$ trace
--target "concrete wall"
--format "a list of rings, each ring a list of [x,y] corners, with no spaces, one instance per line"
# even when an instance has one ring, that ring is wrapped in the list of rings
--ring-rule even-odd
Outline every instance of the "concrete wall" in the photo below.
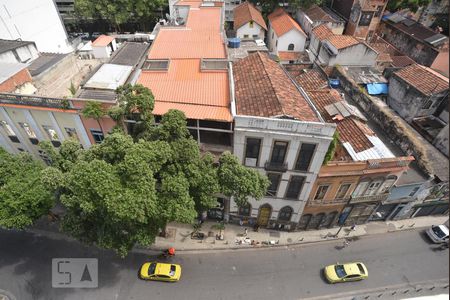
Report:
[[[247,23],[240,27],[236,32],[236,37],[243,39],[260,39],[265,39],[265,31],[260,25],[255,22],[253,22],[253,28],[251,28],[249,23]],[[249,37],[245,38],[244,35],[249,35],[247,36]],[[254,35],[258,35],[255,38]]]
[[[27,68],[25,68],[14,75],[5,81],[1,83],[0,84],[0,92],[5,92],[10,93],[15,91],[17,87],[21,86],[22,85],[27,82],[31,82],[32,80],[31,76]]]
[[[69,53],[74,50],[68,41],[66,32],[53,0],[22,0],[18,1],[0,0],[0,18],[3,20],[0,23],[0,38],[7,39],[21,39],[25,41],[35,41],[37,48],[40,52]]]
[[[262,174],[266,174],[264,167],[265,162],[270,160],[273,145],[275,140],[286,141],[289,143],[285,160],[288,170],[285,172],[274,172],[283,174],[275,197],[265,197],[258,201],[252,199],[248,202],[252,205],[252,217],[257,218],[259,207],[265,204],[269,204],[272,208],[271,220],[276,220],[278,217],[278,211],[285,206],[289,206],[293,208],[294,214],[291,219],[292,222],[298,222],[302,213],[303,208],[316,178],[333,135],[335,128],[334,124],[301,122],[299,121],[251,117],[236,116],[235,121],[234,144],[234,153],[245,166],[245,148],[246,138],[253,137],[262,139],[262,144],[258,164],[255,166],[247,165],[258,170]],[[302,143],[307,143],[316,144],[316,148],[308,172],[303,172],[293,170],[300,147]],[[294,200],[284,198],[286,193],[289,180],[293,175],[304,176],[305,180],[298,199]],[[230,214],[236,214],[238,209],[237,205],[231,200],[230,210]]]
[[[327,65],[330,66],[338,65],[347,66],[375,66],[377,57],[377,53],[365,45],[361,43],[353,46],[338,50],[338,55],[329,57]],[[321,54],[326,51],[322,48],[319,56],[324,57],[328,53]]]
[[[449,52],[447,51],[441,51],[436,57],[431,66],[431,68],[439,71],[448,77],[449,75]]]
[[[418,63],[429,67],[433,64],[436,58],[439,54],[439,50],[435,49],[426,43],[422,43],[405,33],[391,26],[385,22],[381,22],[378,31],[379,33],[386,41],[390,43],[398,49],[403,53],[411,58]]]
[[[430,97],[424,95],[398,77],[394,73],[389,79],[388,105],[400,115],[404,119],[409,122],[416,117],[432,115],[442,101],[448,90]],[[434,101],[434,104],[427,109],[422,108],[423,104],[429,100]]]
[[[449,155],[449,125],[447,124],[440,132],[434,140],[433,143],[434,146],[438,149],[444,154],[448,157]]]

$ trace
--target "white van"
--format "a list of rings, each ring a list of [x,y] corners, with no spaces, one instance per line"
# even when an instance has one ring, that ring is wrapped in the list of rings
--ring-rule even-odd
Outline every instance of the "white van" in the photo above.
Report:
[[[432,225],[431,228],[426,231],[427,234],[431,240],[435,243],[444,243],[449,241],[449,230],[447,226],[443,225]]]

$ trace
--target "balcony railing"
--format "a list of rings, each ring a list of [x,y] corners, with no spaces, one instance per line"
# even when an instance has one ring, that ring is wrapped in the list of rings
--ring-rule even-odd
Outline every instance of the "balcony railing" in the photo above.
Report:
[[[344,197],[346,198],[342,198],[331,200],[311,200],[307,202],[307,205],[310,206],[329,206],[334,205],[347,203],[350,198],[351,197]]]
[[[0,93],[0,103],[5,104],[26,105],[31,106],[44,107],[64,109],[73,109],[69,100],[68,99],[54,98],[45,97],[13,94],[5,93]]]
[[[390,193],[383,193],[385,194],[372,195],[356,196],[352,196],[352,199],[350,200],[350,204],[368,202],[373,202],[384,201],[388,198],[389,194]]]
[[[267,160],[264,166],[266,171],[274,171],[283,172],[287,171],[287,163],[283,163],[268,161]]]

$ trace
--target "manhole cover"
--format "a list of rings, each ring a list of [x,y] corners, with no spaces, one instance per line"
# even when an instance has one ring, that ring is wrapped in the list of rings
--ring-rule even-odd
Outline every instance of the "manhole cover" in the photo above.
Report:
[[[269,232],[269,236],[272,237],[280,237],[280,233],[278,232]]]

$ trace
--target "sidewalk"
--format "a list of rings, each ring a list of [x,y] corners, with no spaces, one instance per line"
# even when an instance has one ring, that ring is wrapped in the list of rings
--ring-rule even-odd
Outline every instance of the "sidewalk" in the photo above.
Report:
[[[333,237],[339,229],[338,227],[319,230],[315,230],[294,232],[286,232],[274,230],[262,229],[255,233],[252,228],[248,227],[247,242],[253,240],[259,244],[253,245],[246,243],[238,244],[237,241],[246,239],[243,235],[245,226],[241,226],[232,224],[226,224],[224,232],[224,240],[216,240],[215,236],[219,231],[211,228],[217,222],[207,221],[202,224],[200,231],[206,235],[206,238],[202,241],[191,239],[190,234],[193,230],[192,226],[184,224],[180,224],[172,223],[167,226],[168,238],[157,237],[155,244],[149,248],[155,250],[167,249],[169,247],[174,247],[179,251],[217,250],[255,248],[296,245],[331,240],[356,237],[375,234],[379,234],[404,230],[409,230],[419,228],[426,228],[432,225],[442,224],[448,220],[449,216],[428,216],[396,221],[378,222],[372,222],[365,224],[356,226],[355,230],[351,232],[350,227],[344,227],[337,238]]]

